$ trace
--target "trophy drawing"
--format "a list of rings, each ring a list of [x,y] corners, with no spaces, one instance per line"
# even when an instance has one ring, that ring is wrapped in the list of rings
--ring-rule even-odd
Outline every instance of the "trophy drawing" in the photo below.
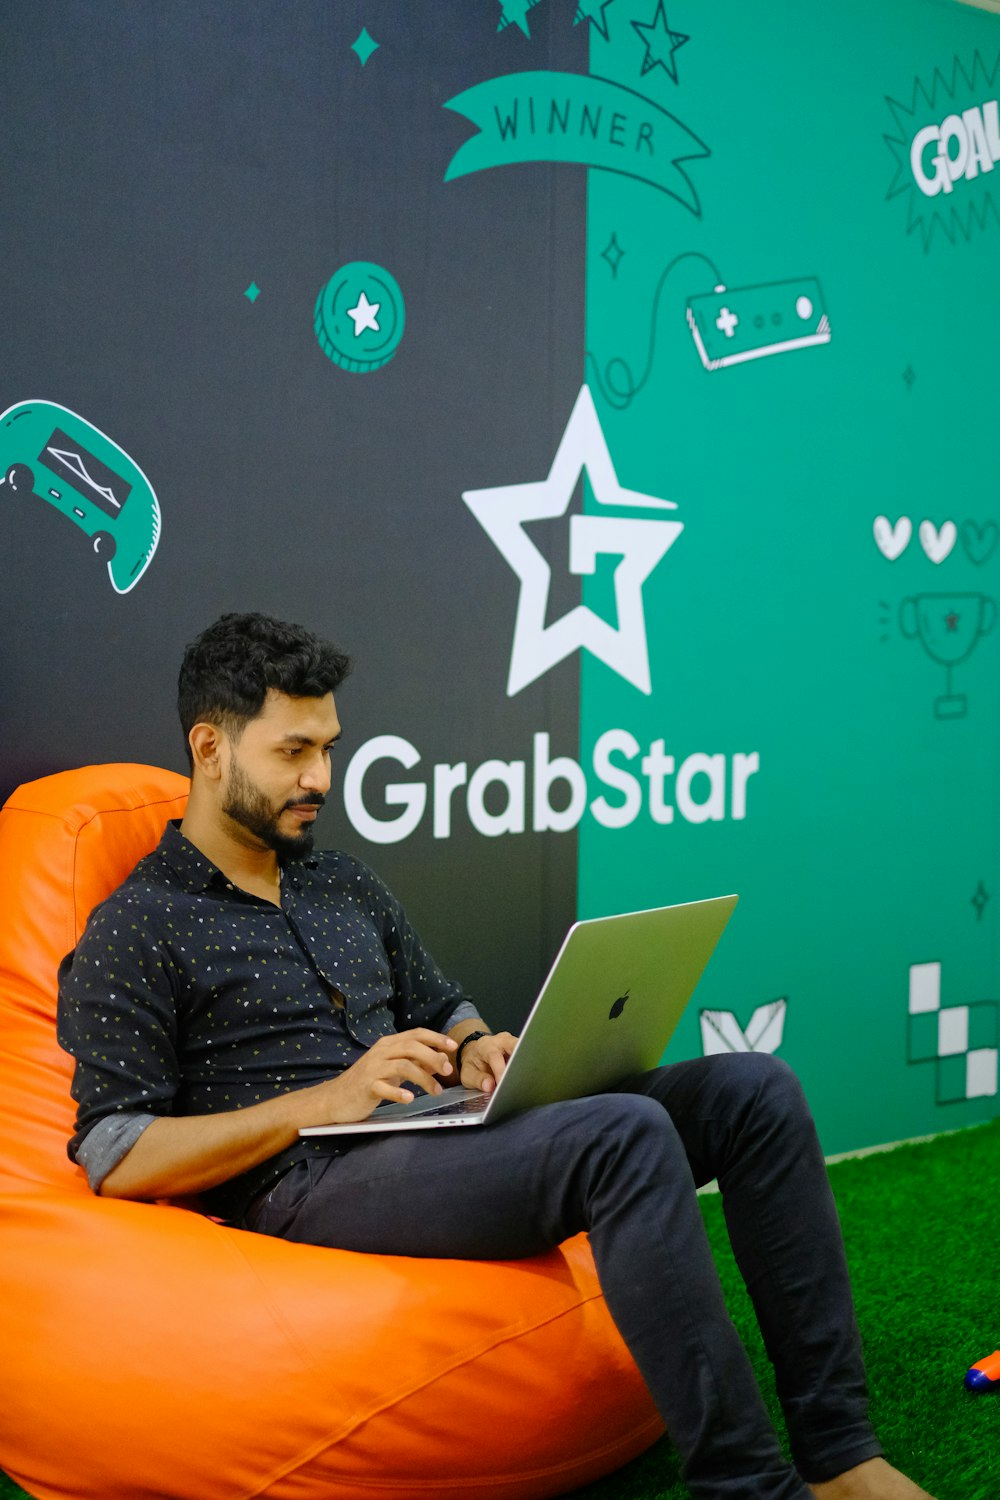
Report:
[[[899,614],[901,631],[907,639],[919,638],[926,652],[946,669],[946,692],[935,700],[935,716],[940,719],[964,717],[967,711],[966,695],[952,692],[952,669],[970,655],[980,638],[992,630],[996,617],[995,600],[977,593],[931,594],[925,593],[903,599]]]

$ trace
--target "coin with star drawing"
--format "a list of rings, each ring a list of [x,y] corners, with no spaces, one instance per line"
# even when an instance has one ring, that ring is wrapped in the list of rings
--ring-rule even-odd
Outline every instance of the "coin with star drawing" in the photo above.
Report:
[[[351,373],[368,373],[382,367],[394,356],[403,335],[405,319],[404,301],[398,283],[384,267],[365,261],[354,261],[340,267],[321,290],[315,306],[314,327],[322,351],[339,367]]]

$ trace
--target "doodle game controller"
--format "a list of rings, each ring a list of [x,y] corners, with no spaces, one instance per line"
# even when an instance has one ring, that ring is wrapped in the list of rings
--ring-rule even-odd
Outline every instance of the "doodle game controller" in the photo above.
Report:
[[[719,284],[711,293],[695,295],[687,299],[687,320],[704,368],[709,371],[753,359],[829,342],[831,331],[819,282],[814,277],[731,289]]]
[[[45,502],[65,516],[91,539],[93,553],[105,564],[114,592],[126,594],[138,583],[151,562],[160,538],[161,518],[157,497],[144,471],[117,443],[81,416],[56,403],[36,400],[17,403],[0,414],[0,486],[9,486],[9,491]]]

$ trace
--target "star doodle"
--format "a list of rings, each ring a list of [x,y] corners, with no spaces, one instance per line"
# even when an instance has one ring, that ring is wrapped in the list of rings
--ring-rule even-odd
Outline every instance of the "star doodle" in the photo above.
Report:
[[[665,0],[658,0],[657,8],[652,22],[647,24],[633,21],[632,26],[647,48],[641,70],[642,77],[658,66],[663,67],[676,84],[678,77],[674,54],[690,38],[686,35],[670,31],[665,11]]]
[[[380,332],[377,316],[382,303],[369,303],[366,294],[363,290],[355,307],[347,310],[354,323],[354,336],[357,337],[367,329]]]
[[[953,609],[944,618],[948,633],[956,633],[960,617]]]
[[[565,516],[581,472],[586,469],[598,505],[674,511],[675,503],[623,488],[619,484],[588,386],[582,386],[546,480],[464,492],[462,499],[521,581],[507,687],[508,696],[513,696],[578,649],[586,649],[646,695],[652,692],[642,594],[643,585],[684,528],[682,523],[672,520],[584,514],[569,517],[569,570],[577,576],[594,574],[599,556],[609,554],[619,558],[613,577],[617,622],[616,628],[581,604],[550,625],[545,625],[552,569],[524,530],[528,522]]]
[[[609,243],[601,253],[601,258],[605,259],[611,269],[613,278],[617,278],[617,271],[625,253],[617,241],[614,230]]]
[[[501,17],[496,31],[500,32],[514,23],[530,40],[530,32],[527,20],[527,13],[538,4],[541,0],[501,0]]]
[[[366,28],[363,27],[358,37],[351,47],[358,57],[363,68],[375,51],[379,48],[380,44],[371,37]]]
[[[613,0],[579,0],[578,8],[574,17],[574,26],[582,20],[589,19],[593,26],[605,39],[609,40],[608,24],[605,12]]]

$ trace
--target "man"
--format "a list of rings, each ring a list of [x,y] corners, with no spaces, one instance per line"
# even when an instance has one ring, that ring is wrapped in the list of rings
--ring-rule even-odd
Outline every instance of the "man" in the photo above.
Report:
[[[812,1119],[791,1070],[774,1058],[749,1053],[679,1063],[624,1082],[616,1092],[539,1108],[480,1130],[300,1139],[301,1126],[365,1119],[381,1101],[403,1101],[454,1082],[490,1090],[501,1076],[516,1038],[491,1031],[457,984],[446,981],[386,887],[362,863],[343,853],[312,853],[313,825],[331,783],[330,759],[341,733],[334,697],[350,665],[328,642],[262,615],[226,615],[187,648],[179,679],[179,710],[193,774],[186,816],[91,918],[83,937],[60,969],[59,1037],[76,1059],[77,1130],[68,1147],[100,1194],[139,1199],[201,1193],[207,1207],[248,1229],[304,1242],[382,1253],[479,1258],[528,1257],[587,1229],[605,1298],[679,1449],[691,1495],[710,1500],[929,1500],[886,1462],[868,1421],[864,1373],[837,1219]],[[695,1185],[718,1176],[731,1238],[775,1368],[796,1467],[785,1461],[724,1303],[695,1196]]]

